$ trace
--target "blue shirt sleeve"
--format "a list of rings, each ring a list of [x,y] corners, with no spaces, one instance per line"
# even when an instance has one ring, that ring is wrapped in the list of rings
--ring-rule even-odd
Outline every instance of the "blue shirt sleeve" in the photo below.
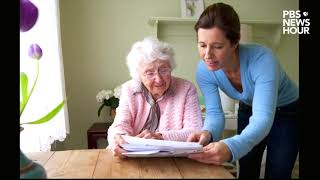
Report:
[[[232,154],[232,161],[236,161],[248,153],[253,147],[259,143],[266,137],[270,130],[272,126],[274,118],[277,101],[279,81],[279,74],[280,67],[277,60],[270,51],[266,51],[263,53],[257,54],[254,58],[253,62],[247,69],[254,82],[254,95],[252,105],[252,115],[249,119],[249,124],[245,128],[240,135],[236,135],[232,137],[222,140],[228,147]]]
[[[217,141],[221,139],[225,124],[224,114],[222,109],[221,102],[218,89],[218,85],[215,82],[214,73],[208,70],[204,62],[200,61],[197,68],[196,76],[196,80],[199,87],[204,97],[206,112],[204,123],[202,130],[206,130],[210,132],[212,136],[212,141]]]

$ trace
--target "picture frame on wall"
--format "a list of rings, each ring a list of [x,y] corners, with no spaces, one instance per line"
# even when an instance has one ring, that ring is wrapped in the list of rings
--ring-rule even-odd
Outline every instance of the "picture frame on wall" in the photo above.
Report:
[[[204,4],[203,0],[181,0],[181,17],[186,18],[199,18],[204,9]]]

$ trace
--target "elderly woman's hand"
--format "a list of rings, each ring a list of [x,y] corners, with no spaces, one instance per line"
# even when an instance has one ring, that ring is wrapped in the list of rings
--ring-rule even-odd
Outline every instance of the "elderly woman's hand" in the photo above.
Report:
[[[118,156],[122,158],[126,158],[126,156],[122,155],[122,153],[127,152],[127,151],[121,148],[120,144],[128,143],[121,137],[121,135],[120,134],[116,134],[114,137],[115,143],[115,147],[113,148],[113,152],[114,156]]]
[[[188,158],[196,160],[201,162],[210,164],[221,165],[225,162],[229,161],[233,158],[232,157],[231,153],[228,147],[223,141],[218,141],[220,142],[214,142],[209,144],[203,148],[204,151],[200,153],[197,153],[189,155]]]
[[[189,136],[187,140],[189,142],[199,142],[199,144],[204,145],[204,146],[208,144],[210,142],[211,138],[211,133],[208,131],[203,131],[199,132],[193,133],[190,135]]]
[[[144,130],[139,134],[135,137],[137,137],[149,139],[158,139],[163,140],[162,134],[157,132],[155,133],[151,132],[151,131],[147,129],[145,130]]]

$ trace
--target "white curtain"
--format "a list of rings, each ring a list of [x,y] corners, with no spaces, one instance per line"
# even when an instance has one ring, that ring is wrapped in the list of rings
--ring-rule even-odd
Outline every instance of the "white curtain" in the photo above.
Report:
[[[29,78],[28,91],[30,91],[36,75],[36,64],[35,59],[31,59],[28,54],[28,49],[30,45],[36,43],[42,48],[43,54],[42,58],[40,60],[39,71],[39,75],[37,83],[27,105],[24,110],[23,114],[20,118],[20,122],[27,122],[36,120],[45,115],[56,107],[63,99],[66,100],[64,80],[63,66],[60,37],[60,31],[59,0],[30,0],[38,7],[39,13],[39,17],[34,27],[30,30],[26,32],[20,32],[20,72],[25,72]],[[21,125],[25,128],[20,134],[20,147],[23,152],[51,151],[51,144],[56,140],[62,141],[66,138],[66,134],[69,133],[69,124],[66,101],[64,107],[50,122],[36,125]]]

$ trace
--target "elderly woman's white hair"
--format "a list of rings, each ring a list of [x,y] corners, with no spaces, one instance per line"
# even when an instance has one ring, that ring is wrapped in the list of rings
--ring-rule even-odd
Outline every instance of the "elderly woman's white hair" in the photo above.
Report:
[[[127,65],[129,69],[130,74],[132,78],[140,81],[138,69],[140,62],[146,63],[147,64],[151,63],[157,59],[165,61],[169,61],[172,71],[176,66],[176,65],[174,57],[174,52],[172,46],[167,43],[159,41],[159,40],[153,37],[146,37],[143,41],[139,41],[134,44],[133,45],[127,57]]]

